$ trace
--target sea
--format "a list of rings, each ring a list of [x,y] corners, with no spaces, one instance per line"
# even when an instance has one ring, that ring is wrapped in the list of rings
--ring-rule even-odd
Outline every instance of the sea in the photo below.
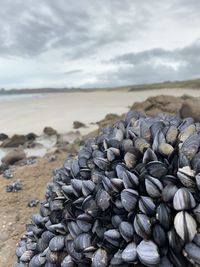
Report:
[[[41,94],[37,93],[36,93],[34,94],[12,94],[6,95],[6,94],[4,95],[0,94],[0,102],[8,102],[12,101],[25,99],[36,98],[40,98],[44,96],[44,94],[40,93]]]

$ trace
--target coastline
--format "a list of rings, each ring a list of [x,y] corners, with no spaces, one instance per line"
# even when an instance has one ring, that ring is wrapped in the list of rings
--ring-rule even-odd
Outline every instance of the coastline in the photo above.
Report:
[[[10,135],[17,134],[27,134],[32,131],[40,136],[45,126],[50,126],[56,129],[60,133],[65,133],[73,130],[73,122],[78,121],[82,122],[87,126],[84,128],[80,128],[80,134],[86,134],[98,128],[95,123],[104,118],[107,114],[112,113],[119,115],[128,111],[129,107],[135,102],[145,101],[149,96],[155,96],[159,94],[166,95],[180,96],[187,94],[197,97],[200,97],[200,90],[188,88],[184,89],[167,89],[163,89],[132,91],[124,90],[112,91],[76,92],[42,94],[41,97],[32,97],[0,102],[1,117],[0,118],[0,132]]]

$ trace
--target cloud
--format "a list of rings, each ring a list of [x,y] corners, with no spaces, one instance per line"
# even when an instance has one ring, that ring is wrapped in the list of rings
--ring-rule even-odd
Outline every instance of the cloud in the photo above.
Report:
[[[81,69],[75,69],[77,70],[73,70],[67,71],[63,74],[67,75],[71,75],[79,73],[83,72],[82,71]]]
[[[180,79],[196,77],[199,64],[199,55],[200,21],[200,2],[196,0],[187,1],[185,0],[153,1],[139,0],[83,0],[26,0],[0,0],[1,7],[0,12],[0,87],[30,87],[55,85],[59,87],[64,86],[107,85],[111,86],[132,83],[141,83],[151,81],[157,81],[169,79]]]
[[[198,40],[190,46],[173,50],[168,50],[157,48],[136,53],[129,53],[118,56],[110,60],[113,64],[117,64],[118,68],[113,71],[99,75],[98,80],[101,81],[100,86],[109,86],[109,81],[112,80],[116,86],[119,85],[137,84],[146,83],[160,82],[170,80],[181,80],[188,79],[199,78],[200,60],[200,40]]]

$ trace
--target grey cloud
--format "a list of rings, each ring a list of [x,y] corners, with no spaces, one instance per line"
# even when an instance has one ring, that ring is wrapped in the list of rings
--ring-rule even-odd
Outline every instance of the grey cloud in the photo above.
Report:
[[[98,76],[98,81],[101,81],[101,84],[98,83],[99,86],[123,85],[147,83],[160,82],[170,80],[183,80],[188,79],[199,78],[200,60],[200,41],[198,41],[193,44],[189,46],[185,47],[181,49],[176,49],[171,51],[158,48],[144,51],[137,53],[130,53],[119,56],[111,60],[112,63],[119,64],[119,66],[116,71],[112,71],[107,73],[104,73]],[[178,64],[175,68],[173,64]],[[93,84],[93,86],[98,84]],[[112,84],[109,82],[112,81]],[[84,86],[88,86],[88,84]]]
[[[14,5],[12,0],[0,0],[1,7],[0,14],[0,22],[1,26],[0,31],[0,55],[35,56],[51,48],[56,48],[63,47],[66,51],[65,55],[72,58],[76,58],[93,52],[100,47],[112,42],[121,41],[125,41],[133,30],[138,31],[142,29],[148,25],[147,16],[149,11],[143,0],[139,6],[139,1],[135,1],[134,6],[131,0],[119,1],[121,0],[99,1],[87,0],[83,1],[61,0],[35,0],[23,1],[17,0]],[[143,15],[137,16],[137,13],[142,13]]]
[[[168,60],[172,62],[184,62],[187,64],[193,63],[195,62],[200,63],[200,40],[197,40],[196,42],[189,46],[180,49],[168,50],[157,48],[140,52],[136,53],[130,53],[118,56],[113,59],[111,59],[111,62],[116,63],[126,63],[134,66],[147,63],[152,63],[150,62],[157,60],[155,59],[161,60],[163,61]]]
[[[187,42],[191,42],[200,37],[199,25],[200,21],[200,0],[175,0],[163,1],[153,0],[149,1],[145,0],[53,0],[0,0],[0,68],[1,76],[5,75],[7,79],[0,77],[0,81],[4,86],[9,86],[11,80],[20,84],[30,83],[34,76],[38,84],[55,82],[52,73],[56,75],[59,84],[71,84],[79,86],[86,81],[87,85],[108,86],[159,81],[165,80],[194,78],[199,76],[200,61],[199,57],[200,47],[200,41],[196,41],[193,45],[178,49],[178,45],[184,46]],[[122,51],[132,51],[121,55]],[[77,74],[78,79],[74,79],[73,74]],[[17,68],[20,63],[22,68]],[[173,64],[178,66],[174,69]],[[112,60],[107,62],[112,56]]]
[[[81,69],[77,69],[75,70],[71,70],[64,73],[66,75],[70,75],[80,73],[83,71]]]

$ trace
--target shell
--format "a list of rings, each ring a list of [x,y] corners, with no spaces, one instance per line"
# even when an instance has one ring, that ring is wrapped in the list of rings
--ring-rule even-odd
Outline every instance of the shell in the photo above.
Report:
[[[179,210],[188,210],[194,208],[196,206],[196,202],[193,196],[187,188],[181,188],[179,189],[178,189],[174,196],[173,203],[173,205],[174,209]]]
[[[150,218],[144,214],[138,214],[135,216],[134,223],[134,228],[137,234],[142,237],[142,238],[147,239],[150,237],[151,233],[151,225]]]
[[[177,233],[181,238],[182,240],[187,242],[192,241],[194,237],[197,232],[197,226],[196,222],[192,216],[187,212],[183,211],[180,212],[176,214],[174,221],[174,226]]]
[[[123,261],[128,263],[131,262],[135,261],[137,257],[137,253],[136,244],[133,242],[132,242],[128,244],[125,248],[122,253],[122,257]]]
[[[125,210],[129,212],[134,209],[137,203],[138,197],[138,192],[132,189],[124,189],[121,193],[121,201],[123,206]]]
[[[158,250],[158,246],[157,248],[156,244],[151,241],[145,241],[143,240],[137,247],[137,253],[139,258],[141,262],[147,266],[156,266],[160,261],[160,256]]]

